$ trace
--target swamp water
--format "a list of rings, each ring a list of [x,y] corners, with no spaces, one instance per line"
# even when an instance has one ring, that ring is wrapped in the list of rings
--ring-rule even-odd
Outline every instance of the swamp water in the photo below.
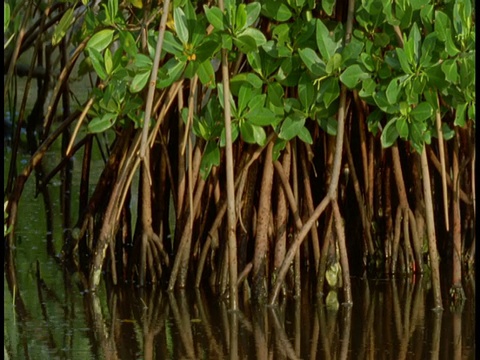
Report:
[[[353,307],[340,306],[335,312],[312,302],[305,294],[299,299],[290,299],[276,308],[266,307],[258,310],[246,305],[239,312],[231,313],[225,303],[205,289],[196,290],[192,288],[172,293],[165,292],[157,288],[109,288],[104,282],[95,296],[83,290],[80,276],[65,274],[56,261],[46,254],[45,212],[41,196],[34,200],[34,175],[28,182],[19,205],[19,223],[16,229],[16,246],[10,266],[4,268],[4,359],[475,359],[475,280],[465,278],[464,287],[467,298],[461,309],[450,309],[447,301],[450,276],[445,273],[442,277],[444,311],[434,312],[431,286],[425,278],[367,279],[359,277],[352,278]],[[60,248],[61,240],[60,215],[54,217],[56,248]],[[9,150],[5,147],[4,162],[4,179],[8,170]],[[53,180],[50,190],[54,200],[60,188]],[[15,287],[11,286],[9,274],[15,274],[17,282]],[[47,163],[56,164],[60,160],[52,157]],[[24,162],[27,157],[20,157],[18,162]]]

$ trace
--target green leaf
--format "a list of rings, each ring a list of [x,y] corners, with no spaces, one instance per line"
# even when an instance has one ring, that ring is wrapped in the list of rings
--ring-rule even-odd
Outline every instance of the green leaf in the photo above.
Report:
[[[273,106],[283,108],[284,104],[283,105],[284,95],[284,90],[282,86],[277,82],[273,82],[268,84],[267,93],[267,98],[269,103],[275,105]]]
[[[8,3],[4,2],[4,33],[7,32],[8,26],[9,28],[10,20],[10,7]],[[4,48],[5,50],[5,45]]]
[[[235,27],[236,31],[240,31],[246,28],[247,18],[246,5],[242,3],[240,3],[237,8],[236,12]]]
[[[107,5],[107,7],[110,19],[114,20],[118,12],[118,6],[119,8],[118,1],[119,0],[108,0]]]
[[[393,105],[397,103],[399,98],[400,90],[402,89],[401,82],[401,78],[404,78],[402,77],[398,77],[391,80],[386,90],[386,94],[387,100],[389,103]]]
[[[346,86],[350,89],[354,89],[360,82],[366,80],[370,78],[370,75],[363,70],[360,65],[355,64],[346,68],[340,76],[340,81]]]
[[[138,49],[137,49],[135,40],[131,32],[127,31],[119,31],[119,35],[120,43],[122,47],[129,56],[134,57],[138,53]],[[164,43],[165,45],[165,40]]]
[[[448,54],[453,57],[459,53],[459,51],[453,42],[452,36],[451,25],[451,20],[446,14],[441,11],[436,10],[435,13],[435,26],[434,28],[439,40],[445,42],[445,47]]]
[[[332,136],[336,136],[337,132],[338,122],[334,117],[328,116],[330,117],[324,117],[317,119],[321,128],[328,134]]]
[[[137,53],[135,56],[135,61],[134,63],[136,68],[140,70],[149,70],[152,68],[153,64],[153,63],[152,59],[148,56],[144,54],[140,53]]]
[[[342,55],[338,53],[335,53],[328,61],[326,66],[326,70],[327,74],[331,75],[339,69],[341,68],[342,60]]]
[[[264,45],[266,42],[266,38],[264,34],[259,30],[254,28],[247,28],[238,36],[248,36],[254,39],[257,47]]]
[[[455,117],[454,124],[457,126],[464,127],[466,124],[466,115],[467,103],[461,103],[463,104],[458,104],[456,107]]]
[[[316,37],[317,45],[323,60],[328,61],[333,55],[337,49],[338,45],[333,39],[328,29],[325,25],[321,20],[322,19],[317,19],[316,24]]]
[[[247,18],[246,21],[246,26],[252,26],[258,18],[260,14],[261,10],[261,6],[259,2],[252,2],[246,5]]]
[[[407,119],[404,117],[399,117],[395,123],[397,132],[402,139],[407,139],[408,137],[409,129]]]
[[[414,108],[410,111],[410,115],[417,121],[422,122],[432,117],[432,116],[434,112],[432,106],[427,102],[424,102],[420,103]]]
[[[174,58],[172,58],[159,69],[157,82],[156,86],[160,89],[165,88],[169,86],[179,79],[185,69],[186,63],[179,61]]]
[[[282,124],[281,129],[278,135],[280,138],[288,141],[296,137],[304,126],[306,120],[304,116],[296,112],[287,117]]]
[[[166,31],[164,35],[163,45],[162,48],[162,52],[164,51],[174,55],[179,56],[184,53],[183,52],[184,49],[182,45],[177,39],[170,31]]]
[[[289,7],[283,1],[275,0],[265,0],[264,5],[265,15],[276,20],[276,21],[283,22],[288,21],[293,15]]]
[[[254,125],[259,126],[273,126],[277,125],[277,119],[274,113],[270,109],[266,108],[261,108],[250,111],[246,115],[247,121]]]
[[[184,45],[188,44],[189,37],[189,33],[186,19],[185,14],[181,8],[180,7],[176,7],[173,11],[173,15],[174,19],[175,29],[179,39]]]
[[[445,74],[446,80],[454,84],[456,84],[458,80],[458,74],[456,61],[452,59],[447,59],[442,63],[441,68],[442,70]]]
[[[420,58],[421,36],[418,27],[418,25],[414,22],[410,32],[408,40],[405,42],[404,49],[406,55],[408,59],[409,64],[412,65],[417,64]]]
[[[215,87],[215,75],[213,67],[210,60],[203,61],[205,62],[200,63],[197,69],[197,73],[202,84],[209,87]]]
[[[52,46],[54,46],[58,45],[75,20],[74,13],[74,7],[70,7],[63,15],[57,26],[55,28],[52,38]],[[4,18],[5,19],[6,12],[5,11]],[[5,25],[5,20],[4,23]]]
[[[321,98],[322,98],[326,108],[327,108],[339,97],[340,93],[340,88],[338,78],[330,77],[321,83],[319,94]]]
[[[281,139],[277,137],[274,143],[272,154],[273,161],[274,161],[278,160],[281,154],[281,153],[285,148],[288,141]]]
[[[426,126],[425,122],[421,122],[415,121],[409,123],[409,138],[410,142],[416,151],[420,154],[421,154],[424,145],[424,141],[426,130]]]
[[[246,109],[248,102],[252,99],[253,93],[252,89],[250,86],[242,85],[240,88],[238,98],[238,105],[237,109],[239,117],[243,117],[242,114],[245,109]]]
[[[257,143],[257,138],[258,134],[256,134],[257,128],[259,128],[255,126],[250,123],[245,121],[241,121],[240,124],[240,131],[242,138],[245,142],[250,143],[252,144]]]
[[[108,46],[112,43],[113,38],[114,34],[114,30],[112,29],[104,29],[94,34],[87,43],[86,47],[87,51],[93,49],[99,52],[101,52]]]
[[[204,11],[207,18],[207,19],[211,25],[213,25],[215,29],[220,30],[224,30],[226,21],[225,20],[225,16],[221,10],[217,7],[215,6],[210,8],[206,5],[204,5]]]
[[[303,106],[303,109],[307,114],[314,101],[315,91],[313,83],[310,78],[306,73],[303,73],[299,80],[298,87],[298,95],[299,99]]]
[[[398,118],[397,117],[393,117],[386,125],[383,130],[381,136],[381,143],[383,148],[387,148],[393,145],[397,139],[399,135],[395,124]]]
[[[332,16],[333,10],[334,9],[336,0],[324,0],[320,3],[322,4],[322,8],[328,16]]]
[[[91,60],[92,65],[95,71],[100,78],[105,81],[106,80],[108,76],[105,69],[104,63],[104,59],[100,52],[93,48],[92,47],[89,51],[89,56]]]
[[[234,45],[235,44],[238,48],[238,49],[244,53],[248,53],[256,50],[257,49],[257,45],[255,40],[252,36],[242,34],[237,37],[233,38]]]
[[[131,93],[135,93],[139,92],[144,89],[150,77],[151,73],[151,71],[147,71],[143,72],[140,72],[136,73],[131,83],[129,88]]]
[[[100,117],[96,117],[89,122],[88,127],[88,132],[91,133],[99,133],[103,132],[112,127],[115,123],[118,116],[119,115],[111,113],[107,113]]]
[[[396,48],[396,53],[402,69],[406,74],[412,74],[413,72],[407,56],[405,52],[402,48]]]
[[[203,179],[206,179],[210,173],[213,166],[220,166],[220,150],[216,142],[212,141],[208,141],[205,147],[202,157],[200,168],[200,172]]]
[[[104,56],[105,69],[107,74],[110,75],[111,75],[113,68],[113,64],[112,55],[110,49],[107,48],[105,51]]]
[[[322,59],[319,57],[315,51],[309,48],[299,49],[298,53],[300,57],[303,62],[312,73],[315,76],[320,77],[326,75],[326,66]]]
[[[299,131],[298,136],[303,142],[304,142],[311,145],[313,144],[313,140],[309,131],[306,127],[304,127]]]
[[[260,74],[261,77],[262,75],[262,63],[260,55],[260,53],[255,51],[256,52],[251,52],[247,54],[247,59],[249,64],[256,73]]]

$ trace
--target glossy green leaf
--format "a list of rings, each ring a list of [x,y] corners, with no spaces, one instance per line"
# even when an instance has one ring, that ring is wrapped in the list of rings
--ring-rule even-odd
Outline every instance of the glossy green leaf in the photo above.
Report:
[[[315,95],[315,89],[312,81],[308,75],[304,73],[299,79],[298,88],[298,97],[302,105],[305,112],[307,112],[313,104]]]
[[[322,59],[318,56],[316,52],[310,48],[299,49],[298,53],[300,57],[303,62],[312,73],[315,76],[320,77],[326,75],[326,66]]]
[[[241,113],[242,114],[246,108],[248,103],[252,98],[253,94],[252,88],[248,86],[244,85],[243,84],[240,88],[238,98],[238,103],[237,110],[240,117],[242,117]]]
[[[458,104],[456,107],[454,124],[457,126],[464,127],[466,124],[466,115],[467,103],[461,103],[463,104]]]
[[[173,55],[178,56],[182,54],[184,49],[182,45],[177,39],[170,31],[166,31],[164,35],[164,38],[162,48],[162,52],[164,51]]]
[[[393,145],[397,139],[399,135],[396,126],[397,117],[394,117],[386,124],[382,132],[381,137],[381,143],[383,148],[387,148]]]
[[[240,3],[237,8],[236,12],[235,27],[237,31],[241,31],[247,27],[247,15],[246,6],[244,3]]]
[[[185,62],[181,62],[174,58],[172,58],[159,69],[156,87],[160,89],[168,87],[180,78],[186,66]]]
[[[407,74],[412,74],[413,72],[407,56],[405,52],[402,48],[396,48],[395,50],[400,64],[403,71]]]
[[[248,36],[254,39],[257,47],[259,47],[265,44],[266,42],[266,38],[264,34],[259,30],[254,28],[247,28],[238,36]]]
[[[400,117],[396,120],[395,124],[397,131],[399,135],[402,139],[406,139],[408,138],[409,130],[407,119],[404,117]]]
[[[107,3],[107,8],[109,15],[109,17],[113,20],[114,20],[118,12],[119,4],[118,5],[118,0],[108,0]]]
[[[215,29],[220,30],[224,30],[226,21],[223,13],[218,7],[214,6],[210,8],[206,5],[203,6],[206,17],[210,24],[214,26]]]
[[[255,91],[255,93],[252,97],[248,104],[248,107],[250,112],[255,111],[264,107],[266,98],[266,94],[262,94],[260,95],[258,91]]]
[[[189,33],[187,25],[186,17],[184,11],[179,7],[177,7],[173,9],[173,13],[175,29],[178,37],[180,40],[184,45],[188,44],[189,38]]]
[[[433,110],[432,106],[427,102],[424,102],[420,103],[414,108],[410,111],[410,115],[418,122],[422,122],[432,117],[434,111]]]
[[[321,19],[317,19],[316,24],[316,39],[317,45],[323,60],[328,61],[332,57],[336,50],[338,45],[333,39],[330,32]]]
[[[110,49],[107,48],[105,51],[104,56],[104,61],[106,73],[110,76],[113,70],[113,63],[112,54],[110,50]]]
[[[210,60],[206,60],[198,65],[197,72],[199,78],[203,85],[210,87],[215,87],[215,75],[213,67]]]
[[[137,53],[135,57],[135,61],[134,64],[137,69],[144,70],[149,70],[152,68],[153,64],[153,63],[152,59],[148,56],[144,54],[140,53]]]
[[[134,78],[133,78],[129,88],[132,93],[136,93],[139,92],[144,89],[150,77],[151,71],[146,71],[142,72],[139,72],[135,74]]]
[[[248,53],[256,50],[257,49],[257,45],[255,40],[252,36],[242,34],[237,37],[232,39],[234,43],[238,48],[238,49],[244,53]]]
[[[341,68],[342,60],[342,55],[338,53],[335,53],[328,61],[326,66],[326,70],[327,74],[331,75]]]
[[[391,80],[386,90],[386,94],[387,100],[392,105],[396,104],[399,98],[400,92],[402,90],[401,81],[401,77],[398,77]]]
[[[91,120],[88,125],[88,132],[91,133],[100,133],[105,131],[112,127],[115,123],[118,116],[119,115],[111,113],[107,113],[105,114],[104,115],[100,117],[96,117]]]
[[[265,15],[276,20],[277,21],[284,22],[288,20],[293,16],[292,12],[288,6],[286,5],[284,1],[278,0],[265,0],[263,3]]]
[[[325,117],[318,119],[317,120],[320,126],[327,134],[332,136],[336,136],[337,132],[338,123],[337,119],[331,116],[329,117]]]
[[[355,64],[346,68],[340,76],[340,81],[346,86],[350,89],[354,89],[360,82],[366,80],[370,78],[370,74],[369,74],[362,69],[360,65]]]
[[[65,12],[60,20],[58,24],[55,28],[54,32],[52,36],[52,46],[54,46],[58,45],[65,35],[67,31],[68,31],[75,20],[74,13],[74,7],[69,7]]]
[[[255,72],[261,75],[262,77],[262,64],[260,54],[259,52],[255,51],[256,52],[251,52],[247,54],[247,59],[249,64]]]
[[[130,57],[135,57],[138,51],[137,49],[135,40],[131,32],[127,31],[119,31],[119,37],[121,46]]]
[[[200,168],[201,178],[206,179],[210,173],[213,166],[220,166],[220,150],[216,142],[212,141],[208,141],[205,147],[202,157]]]
[[[441,64],[441,68],[445,75],[446,80],[450,82],[451,83],[456,84],[458,80],[459,76],[458,77],[457,65],[456,61],[452,59],[447,59]]]
[[[273,82],[268,84],[267,93],[267,99],[270,104],[272,104],[277,107],[283,108],[284,94],[284,90],[282,86],[278,83],[277,82]]]
[[[104,63],[104,59],[100,52],[99,52],[93,48],[88,51],[91,62],[94,69],[97,74],[101,79],[105,81],[106,80],[108,76],[105,69]]]
[[[266,136],[265,132],[262,127],[254,125],[249,122],[248,122],[242,121],[244,122],[240,122],[240,131],[242,138],[245,142],[254,144],[255,143],[261,145],[265,144]]]
[[[86,48],[88,50],[93,49],[99,52],[101,52],[108,46],[112,43],[114,34],[114,30],[110,29],[103,29],[105,30],[101,30],[93,35],[87,43]]]
[[[335,6],[336,0],[324,0],[321,2],[322,8],[328,16],[331,16],[333,12],[333,10]]]
[[[260,14],[261,10],[261,6],[259,2],[251,2],[246,5],[246,10],[247,14],[246,25],[247,27],[250,26],[254,25]]]
[[[441,11],[435,11],[435,26],[434,28],[439,40],[445,42],[445,48],[448,54],[453,57],[459,53],[458,49],[455,45],[452,38],[452,33],[451,29],[452,27],[450,18],[446,14]]]
[[[309,131],[306,127],[303,127],[299,132],[297,136],[304,142],[311,145],[313,144],[313,140]]]
[[[338,78],[330,77],[321,83],[319,94],[322,99],[325,106],[327,108],[339,97],[340,93],[340,88]]]
[[[278,135],[280,138],[288,141],[296,137],[304,126],[305,122],[305,117],[298,113],[293,113],[286,118],[283,122],[280,131]]]
[[[422,152],[425,140],[426,126],[425,122],[415,121],[409,123],[409,138],[410,142],[415,150],[416,151],[420,154]]]
[[[282,152],[285,148],[288,141],[281,139],[277,137],[274,143],[272,154],[273,161],[274,161],[278,160]]]
[[[270,109],[266,108],[259,108],[252,110],[246,114],[247,121],[254,125],[261,126],[276,126],[278,121],[274,113]]]
[[[7,32],[8,26],[9,28],[10,20],[10,7],[8,3],[6,2],[4,2],[4,33]],[[5,45],[4,48],[5,50]]]

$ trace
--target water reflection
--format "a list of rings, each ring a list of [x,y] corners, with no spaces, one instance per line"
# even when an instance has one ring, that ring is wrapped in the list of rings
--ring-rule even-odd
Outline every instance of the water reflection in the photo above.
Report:
[[[329,310],[326,306],[311,303],[307,294],[298,299],[292,299],[276,307],[257,308],[245,303],[238,312],[230,312],[226,303],[205,290],[188,289],[169,293],[157,287],[147,289],[107,286],[96,295],[84,290],[85,280],[77,274],[72,278],[66,273],[56,272],[63,280],[63,288],[54,286],[54,274],[42,274],[41,265],[37,263],[35,281],[30,284],[18,283],[12,254],[6,255],[5,313],[5,332],[4,349],[6,358],[111,359],[408,359],[475,359],[475,330],[474,287],[471,281],[465,284],[468,298],[462,309],[450,309],[440,312],[432,311],[433,305],[432,295],[427,282],[422,279],[369,280],[353,278],[353,307],[340,306],[339,310]]]

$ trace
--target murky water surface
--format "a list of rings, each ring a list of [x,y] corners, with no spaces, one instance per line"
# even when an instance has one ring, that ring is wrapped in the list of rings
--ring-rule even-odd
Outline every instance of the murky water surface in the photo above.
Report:
[[[473,278],[465,280],[464,286],[467,298],[463,307],[456,309],[448,308],[449,276],[445,274],[442,285],[445,308],[441,313],[433,311],[432,291],[428,282],[423,278],[372,279],[352,278],[353,307],[340,306],[335,312],[322,305],[312,302],[306,294],[299,299],[290,299],[277,307],[253,308],[247,304],[235,313],[229,312],[228,305],[205,289],[189,289],[169,294],[158,288],[142,289],[133,287],[111,288],[105,285],[95,295],[85,292],[79,275],[67,275],[55,261],[47,256],[44,207],[41,197],[34,199],[33,179],[30,179],[19,207],[19,223],[12,267],[7,267],[4,273],[16,276],[17,284],[14,288],[10,283],[11,276],[4,275],[4,356],[9,359],[475,359],[475,283]],[[61,242],[60,216],[56,216],[54,239],[59,250]],[[54,181],[51,190],[53,196],[59,189]]]

